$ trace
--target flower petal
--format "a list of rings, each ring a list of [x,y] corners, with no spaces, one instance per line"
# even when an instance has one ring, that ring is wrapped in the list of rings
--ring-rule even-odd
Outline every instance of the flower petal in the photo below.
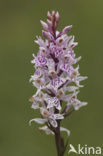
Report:
[[[57,120],[62,119],[64,119],[64,116],[61,114],[54,114],[54,118]]]
[[[77,81],[82,81],[88,78],[87,76],[79,76],[77,79]]]
[[[61,127],[60,126],[60,131],[62,131],[66,132],[69,137],[70,135],[70,131],[68,129]]]
[[[35,109],[39,109],[39,104],[36,102],[32,104],[31,108]]]
[[[29,122],[30,126],[32,121],[33,121],[40,124],[43,124],[48,120],[39,118],[34,118],[35,119],[31,119]]]
[[[51,118],[52,119],[49,119],[50,122],[52,126],[56,128],[57,127],[57,123],[56,120],[55,120]]]
[[[73,86],[69,86],[67,89],[67,91],[72,92],[76,91],[78,88],[79,87]]]
[[[82,106],[85,106],[89,103],[85,102],[77,102],[79,103],[74,103],[73,105],[75,110],[79,110]]]

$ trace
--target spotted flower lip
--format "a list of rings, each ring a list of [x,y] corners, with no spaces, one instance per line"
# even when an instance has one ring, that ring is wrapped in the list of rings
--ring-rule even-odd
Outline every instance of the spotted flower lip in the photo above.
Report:
[[[54,110],[51,108],[53,107],[49,108],[49,110],[42,108],[40,108],[41,113],[44,118],[48,120],[53,127],[57,127],[57,121],[55,120],[59,120],[64,119],[64,116],[61,114],[57,114],[55,113],[54,115]]]
[[[47,108],[52,108],[53,106],[57,108],[55,109],[61,110],[61,105],[59,99],[56,97],[51,97],[53,98],[49,98],[46,100],[48,104]]]
[[[81,76],[79,72],[79,68],[78,64],[76,67],[76,64],[81,60],[81,56],[77,58],[75,52],[74,54],[74,49],[78,44],[78,43],[74,41],[75,37],[68,34],[72,28],[72,25],[67,26],[65,27],[60,31],[57,30],[57,29],[59,22],[60,16],[58,12],[52,11],[52,13],[48,12],[47,15],[47,22],[40,20],[43,29],[42,32],[43,40],[42,38],[37,36],[35,42],[37,45],[38,43],[39,49],[37,55],[33,54],[33,59],[31,62],[34,66],[34,74],[30,77],[30,82],[32,82],[34,87],[36,87],[36,93],[29,99],[32,103],[32,108],[34,109],[38,109],[40,113],[41,117],[30,120],[30,124],[33,121],[39,124],[43,124],[43,127],[38,128],[47,134],[53,134],[54,136],[55,129],[59,126],[59,122],[62,121],[70,110],[72,108],[76,111],[80,109],[82,106],[86,106],[88,102],[81,102],[78,98],[79,88],[84,86],[80,84],[80,82],[88,78],[85,76]],[[62,127],[61,126],[60,131],[66,132],[68,136],[70,135],[70,131]]]
[[[64,119],[64,116],[61,114],[54,114],[53,109],[51,112],[50,108],[48,112],[48,110],[44,108],[40,108],[40,110],[41,114],[44,119],[40,118],[35,118],[31,120],[30,121],[29,123],[31,124],[32,121],[35,121],[36,123],[43,124],[49,121],[50,123],[53,127],[57,127],[57,121],[55,120],[59,120]]]

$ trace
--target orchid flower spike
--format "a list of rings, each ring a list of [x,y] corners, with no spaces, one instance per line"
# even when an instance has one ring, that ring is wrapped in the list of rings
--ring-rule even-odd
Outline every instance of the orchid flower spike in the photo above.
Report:
[[[47,134],[51,134],[55,136],[56,144],[57,146],[58,156],[63,156],[64,153],[66,149],[67,145],[65,145],[64,140],[61,135],[61,132],[65,131],[67,134],[67,140],[70,135],[70,131],[65,128],[61,127],[61,122],[68,116],[73,112],[79,110],[82,106],[86,106],[88,102],[81,102],[78,98],[79,88],[84,86],[79,83],[82,81],[88,78],[85,76],[81,76],[79,72],[79,66],[76,67],[76,65],[81,58],[81,57],[76,58],[76,54],[74,52],[74,48],[78,43],[74,41],[74,36],[68,36],[68,34],[72,27],[72,25],[68,26],[67,26],[60,31],[61,32],[57,31],[57,28],[60,20],[60,16],[58,12],[54,11],[50,13],[48,10],[47,17],[47,22],[41,21],[43,20],[40,21],[43,28],[42,33],[44,40],[40,37],[37,37],[36,43],[38,44],[39,48],[37,55],[33,54],[33,60],[31,61],[34,66],[34,74],[31,76],[30,81],[36,89],[36,93],[29,99],[32,103],[32,107],[34,110],[38,109],[40,113],[40,117],[35,118],[31,119],[29,123],[34,122],[38,123],[39,124],[44,126],[39,128],[39,129]],[[60,140],[62,141],[57,141]]]

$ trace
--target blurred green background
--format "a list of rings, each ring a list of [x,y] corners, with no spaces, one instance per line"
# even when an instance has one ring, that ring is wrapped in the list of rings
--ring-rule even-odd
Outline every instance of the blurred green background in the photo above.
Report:
[[[30,108],[32,104],[28,102],[28,98],[33,94],[35,90],[29,82],[30,75],[33,74],[33,67],[30,62],[32,58],[32,52],[36,53],[38,49],[37,45],[34,44],[34,40],[36,35],[41,35],[41,26],[39,22],[40,19],[46,20],[46,12],[49,10],[59,10],[61,17],[61,21],[60,25],[59,30],[66,25],[73,25],[73,28],[70,34],[74,34],[76,36],[75,40],[79,42],[79,46],[75,48],[75,52],[78,56],[82,55],[82,59],[80,62],[80,71],[82,75],[86,75],[90,78],[84,82],[85,86],[80,93],[79,98],[84,101],[88,101],[89,105],[72,114],[70,117],[63,122],[63,126],[71,130],[70,143],[72,143],[76,148],[77,144],[92,146],[102,146],[103,142],[103,73],[103,0],[51,0],[53,1],[45,0],[6,0],[0,0],[0,156],[56,156],[56,152],[54,138],[51,136],[47,136],[43,133],[38,130],[38,124],[33,123],[31,127],[28,125],[28,121],[33,118],[37,116],[36,112]],[[68,156],[67,151],[65,156]]]

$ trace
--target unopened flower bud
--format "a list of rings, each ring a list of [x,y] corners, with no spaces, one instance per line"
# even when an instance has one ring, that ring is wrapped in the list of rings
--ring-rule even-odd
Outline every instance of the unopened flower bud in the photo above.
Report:
[[[52,17],[51,16],[51,15],[49,11],[47,13],[47,17],[50,21]]]
[[[59,22],[60,17],[59,12],[56,12],[55,18],[56,16],[56,21]]]
[[[66,34],[71,30],[72,26],[72,25],[68,26],[67,26],[63,29],[62,34]]]
[[[53,9],[52,14],[52,16],[55,16],[56,13]]]
[[[52,26],[52,22],[51,21],[47,19],[48,27],[51,28]]]
[[[53,37],[49,32],[43,31],[42,31],[42,35],[45,36],[43,37],[50,41],[54,40],[53,39]]]
[[[40,22],[44,30],[48,31],[48,26],[44,21],[40,20]]]

